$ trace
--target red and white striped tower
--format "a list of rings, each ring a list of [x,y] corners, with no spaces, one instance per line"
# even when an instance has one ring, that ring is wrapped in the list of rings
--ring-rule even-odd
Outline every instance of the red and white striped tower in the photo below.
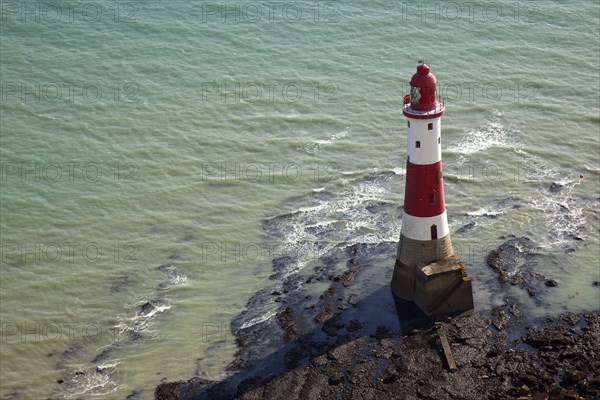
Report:
[[[444,103],[436,98],[437,81],[427,64],[423,63],[417,66],[417,71],[410,80],[411,94],[404,97],[403,113],[408,119],[406,178],[404,205],[401,233],[392,282],[392,292],[401,299],[413,301],[428,315],[459,313],[473,309],[471,282],[465,271],[462,263],[454,255],[447,219],[442,172],[441,141],[441,129],[440,120],[445,111]]]

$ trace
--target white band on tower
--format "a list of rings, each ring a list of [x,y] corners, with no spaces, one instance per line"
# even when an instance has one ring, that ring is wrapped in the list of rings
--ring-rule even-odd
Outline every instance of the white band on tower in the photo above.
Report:
[[[441,148],[441,126],[440,122],[441,118],[436,118],[432,119],[409,119],[409,125],[407,135],[407,154],[411,163],[415,164],[424,165],[437,163],[442,159]]]
[[[401,234],[404,236],[414,240],[421,240],[426,241],[441,238],[449,234],[449,228],[447,220],[447,214],[445,210],[443,213],[432,217],[417,217],[404,213],[402,217],[402,221]]]

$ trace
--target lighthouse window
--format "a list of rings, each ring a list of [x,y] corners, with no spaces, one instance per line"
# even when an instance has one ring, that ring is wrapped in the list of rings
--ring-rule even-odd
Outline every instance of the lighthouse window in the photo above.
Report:
[[[411,128],[410,127],[410,121],[407,121],[407,127]]]
[[[418,104],[421,97],[420,92],[420,88],[415,86],[411,86],[411,103],[416,105],[417,104]]]
[[[431,239],[434,240],[438,239],[438,236],[437,227],[434,223],[430,228]]]
[[[438,144],[441,143],[441,137],[437,137],[439,138],[437,140]]]
[[[421,146],[421,142],[420,141],[416,141],[415,143],[415,147],[418,148],[422,147]]]
[[[428,126],[428,130],[433,130],[433,123],[429,123]]]
[[[436,192],[434,191],[429,194],[429,203],[432,205],[434,205],[436,201]]]

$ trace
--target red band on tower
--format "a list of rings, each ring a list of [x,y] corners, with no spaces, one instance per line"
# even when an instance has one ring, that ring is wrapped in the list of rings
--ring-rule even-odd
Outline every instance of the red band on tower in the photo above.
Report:
[[[413,164],[407,161],[406,174],[406,185],[404,203],[404,211],[410,215],[420,217],[431,217],[441,214],[446,210],[445,205],[442,172],[442,162],[440,161],[434,164],[422,165]]]

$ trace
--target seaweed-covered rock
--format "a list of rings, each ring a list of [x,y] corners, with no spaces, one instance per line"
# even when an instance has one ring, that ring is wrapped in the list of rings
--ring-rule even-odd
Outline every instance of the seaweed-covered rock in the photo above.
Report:
[[[512,285],[524,285],[527,283],[526,276],[530,271],[531,267],[536,263],[533,252],[535,249],[533,242],[528,237],[521,237],[519,238],[510,238],[496,249],[490,252],[487,258],[486,262],[498,275],[498,281],[502,284],[510,283]]]

